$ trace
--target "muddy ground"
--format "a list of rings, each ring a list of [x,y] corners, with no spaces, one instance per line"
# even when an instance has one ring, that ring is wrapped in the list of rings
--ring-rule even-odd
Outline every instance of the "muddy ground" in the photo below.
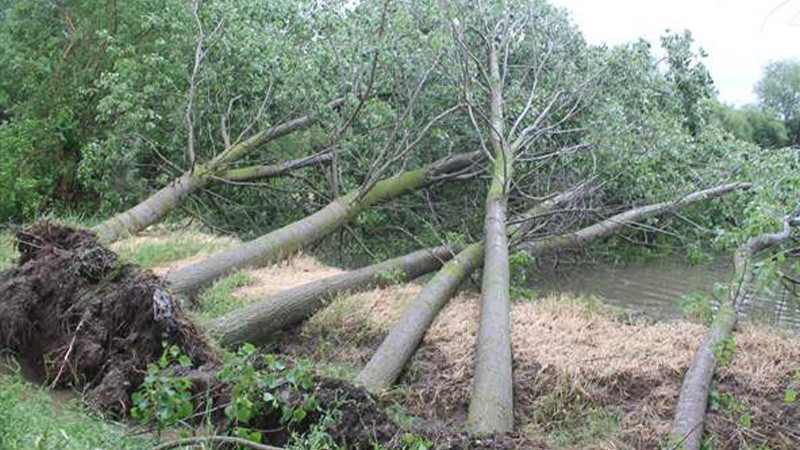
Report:
[[[667,431],[682,377],[705,330],[702,325],[680,322],[671,323],[629,322],[625,316],[598,305],[588,305],[563,297],[514,304],[513,317],[515,408],[516,433],[499,439],[471,440],[461,430],[468,406],[477,316],[477,294],[467,286],[441,313],[396,388],[377,399],[345,381],[364,365],[420,286],[408,284],[343,297],[266,348],[295,361],[309,357],[320,374],[313,388],[323,407],[342,410],[328,431],[339,442],[351,448],[368,448],[374,440],[395,447],[408,430],[430,437],[438,448],[659,448]],[[42,223],[19,234],[20,260],[16,266],[0,275],[0,345],[37,364],[42,380],[49,385],[89,390],[89,399],[102,409],[124,417],[130,406],[130,394],[142,380],[145,367],[160,356],[162,342],[178,343],[195,361],[196,379],[214,380],[213,371],[219,367],[219,354],[157,276],[119,259],[115,253],[99,245],[90,233]],[[709,413],[708,428],[717,448],[729,449],[768,444],[771,448],[800,449],[800,412],[797,405],[783,402],[784,390],[798,384],[793,375],[800,363],[800,339],[782,332],[745,325],[736,334],[737,351],[732,363],[719,369],[716,391],[733,399]],[[323,277],[339,272],[304,255],[284,264],[251,272],[249,283],[233,293],[246,303],[248,296]],[[274,445],[285,442],[286,434],[278,431],[269,437]],[[262,426],[275,426],[276,418],[266,413]],[[188,261],[171,261],[163,265],[173,269]],[[213,386],[223,399],[225,387]],[[300,428],[321,417],[311,416]]]

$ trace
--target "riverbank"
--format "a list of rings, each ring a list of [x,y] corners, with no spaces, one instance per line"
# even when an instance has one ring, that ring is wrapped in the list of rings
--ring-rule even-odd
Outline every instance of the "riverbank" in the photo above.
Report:
[[[553,294],[543,299],[515,301],[513,308],[513,330],[516,433],[504,443],[508,448],[657,448],[663,444],[682,377],[705,331],[704,325],[681,321],[657,322],[635,317],[593,299]],[[800,388],[796,373],[800,368],[800,340],[794,335],[745,323],[736,334],[736,350],[730,363],[718,369],[707,430],[715,448],[738,448],[768,443],[771,448],[795,448],[800,440],[800,412],[796,402],[787,401],[786,390]],[[378,403],[400,425],[425,429],[460,428],[467,411],[479,299],[473,284],[468,283],[440,314],[396,387],[378,398]],[[406,305],[421,290],[420,284],[411,283],[340,297],[296,329],[286,332],[268,348],[293,363],[308,359],[317,374],[350,380],[370,357]],[[221,281],[198,298],[195,315],[202,321],[221,315],[262,295],[342,272],[304,254],[277,266],[237,273]],[[148,235],[120,241],[112,249],[160,275],[234,244],[235,240],[191,232],[177,233],[159,230]],[[0,420],[0,436],[15,431]]]

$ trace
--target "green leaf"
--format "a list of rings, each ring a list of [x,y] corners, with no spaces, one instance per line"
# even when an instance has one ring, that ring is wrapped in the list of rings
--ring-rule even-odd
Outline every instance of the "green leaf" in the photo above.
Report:
[[[791,404],[791,403],[795,403],[797,400],[797,390],[793,388],[787,388],[784,395],[784,402]]]
[[[752,416],[748,413],[743,413],[740,417],[740,421],[741,425],[748,428],[752,427]]]

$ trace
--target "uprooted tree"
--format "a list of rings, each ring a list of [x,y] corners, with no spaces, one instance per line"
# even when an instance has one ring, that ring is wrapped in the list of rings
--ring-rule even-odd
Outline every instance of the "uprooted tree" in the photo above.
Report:
[[[738,312],[752,297],[757,289],[758,270],[757,259],[760,253],[772,247],[778,246],[791,237],[793,227],[799,225],[800,208],[783,218],[783,229],[775,233],[767,233],[748,238],[734,253],[734,274],[729,289],[728,299],[720,304],[715,317],[705,338],[696,353],[691,365],[685,374],[675,411],[671,433],[671,441],[679,448],[690,450],[697,450],[701,448],[709,393],[715,370],[720,361],[730,357],[730,349],[725,343],[731,339],[737,320]]]

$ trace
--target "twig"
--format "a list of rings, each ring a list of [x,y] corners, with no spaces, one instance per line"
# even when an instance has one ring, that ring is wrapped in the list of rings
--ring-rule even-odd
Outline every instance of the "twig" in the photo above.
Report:
[[[85,316],[79,323],[76,328],[73,335],[62,362],[61,366],[58,373],[55,378],[50,387],[55,388],[63,372],[65,367],[69,364],[69,358],[72,352],[77,336],[85,321]]]
[[[200,444],[208,442],[225,443],[234,444],[240,446],[258,450],[284,450],[284,449],[277,447],[262,444],[236,437],[226,436],[200,436],[196,437],[180,439],[155,446],[150,449],[153,450],[164,450]]]

